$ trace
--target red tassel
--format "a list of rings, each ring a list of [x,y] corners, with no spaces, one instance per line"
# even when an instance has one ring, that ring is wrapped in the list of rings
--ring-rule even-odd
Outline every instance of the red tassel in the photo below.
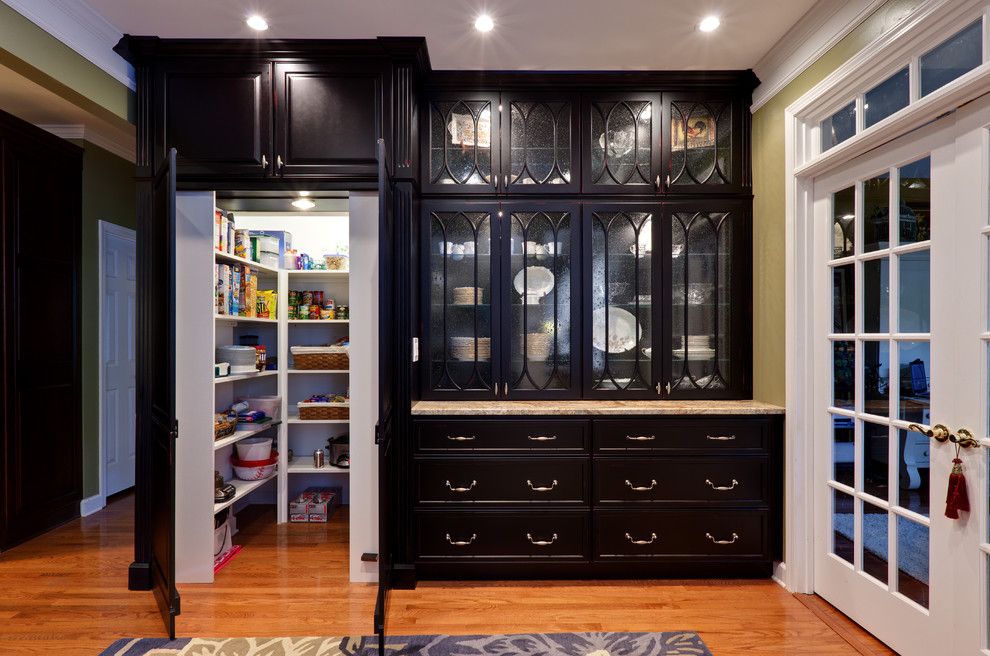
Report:
[[[960,519],[959,511],[964,511],[968,512],[970,509],[965,477],[962,469],[962,462],[958,457],[952,460],[953,466],[950,474],[947,494],[945,516],[951,519]]]

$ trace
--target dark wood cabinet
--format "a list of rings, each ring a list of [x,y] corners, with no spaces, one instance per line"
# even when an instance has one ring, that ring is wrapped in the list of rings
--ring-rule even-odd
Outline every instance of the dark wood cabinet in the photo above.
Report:
[[[375,144],[381,133],[380,120],[381,91],[380,76],[375,68],[352,63],[275,62],[274,147],[274,172],[281,177],[374,176],[376,164]]]
[[[272,93],[270,60],[236,60],[214,61],[169,61],[161,67],[157,84],[157,95],[161,100],[162,119],[157,122],[158,135],[156,141],[163,149],[176,148],[180,155],[177,165],[179,174],[194,177],[264,178],[272,173]]]
[[[501,191],[508,194],[574,194],[580,191],[580,159],[579,102],[576,94],[511,91],[502,93],[500,106],[503,120],[501,126]]]
[[[423,153],[421,159],[423,163],[421,187],[424,192],[467,194],[495,194],[499,188],[500,160],[500,125],[499,94],[492,92],[479,91],[460,93],[433,93],[425,102],[421,129]]]
[[[582,125],[583,141],[582,172],[583,180],[582,189],[584,193],[633,194],[659,194],[661,190],[661,141],[662,107],[661,94],[640,92],[598,93],[586,92],[582,101]]]
[[[663,94],[663,184],[668,192],[738,193],[742,191],[748,177],[748,167],[744,159],[748,137],[742,112],[747,110],[742,107],[737,95],[724,92],[671,92]]]

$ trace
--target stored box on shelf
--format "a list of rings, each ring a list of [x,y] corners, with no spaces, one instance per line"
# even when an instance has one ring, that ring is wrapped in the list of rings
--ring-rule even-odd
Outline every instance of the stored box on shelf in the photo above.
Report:
[[[338,487],[309,487],[289,503],[289,521],[297,523],[326,523],[340,504],[342,488]]]

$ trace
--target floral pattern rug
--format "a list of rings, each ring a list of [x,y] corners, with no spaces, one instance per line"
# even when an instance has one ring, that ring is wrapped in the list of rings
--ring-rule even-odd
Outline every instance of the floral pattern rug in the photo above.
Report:
[[[697,633],[677,631],[658,633],[577,633],[455,636],[445,635],[387,636],[385,652],[387,656],[682,656],[713,656]],[[376,637],[359,636],[354,637],[236,638],[187,638],[170,641],[166,639],[120,639],[102,652],[101,656],[379,656],[378,642]]]

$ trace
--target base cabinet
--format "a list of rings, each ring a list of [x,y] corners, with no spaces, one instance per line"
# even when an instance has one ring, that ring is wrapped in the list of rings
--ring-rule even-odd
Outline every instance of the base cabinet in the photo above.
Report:
[[[411,470],[411,562],[419,578],[578,578],[634,576],[677,577],[768,577],[775,561],[781,558],[783,416],[779,415],[678,416],[658,417],[414,417],[414,461]]]

